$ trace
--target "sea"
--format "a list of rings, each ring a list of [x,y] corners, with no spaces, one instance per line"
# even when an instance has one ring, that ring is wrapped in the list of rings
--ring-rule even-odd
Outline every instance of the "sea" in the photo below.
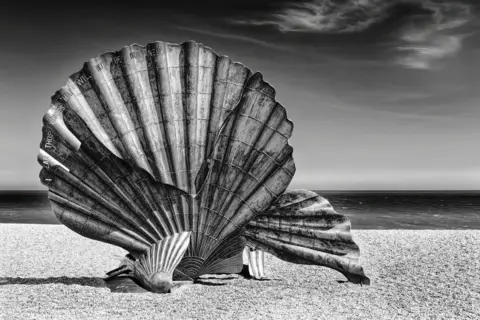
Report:
[[[447,229],[451,230],[472,229],[480,229],[480,191],[329,191],[313,190],[329,200],[335,210],[340,213],[345,215],[350,219],[353,229]],[[49,202],[47,191],[0,191],[0,223],[35,224],[59,224]]]

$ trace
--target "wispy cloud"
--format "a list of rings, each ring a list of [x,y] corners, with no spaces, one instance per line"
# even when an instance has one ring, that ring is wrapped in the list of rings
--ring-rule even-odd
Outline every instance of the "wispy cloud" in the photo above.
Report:
[[[258,39],[251,37],[239,35],[228,33],[217,32],[199,29],[181,26],[176,26],[177,29],[185,30],[194,33],[201,34],[214,37],[229,39],[252,43],[261,46],[282,51],[295,51],[294,48]]]
[[[458,29],[473,19],[471,5],[453,0],[440,1],[436,0],[412,0],[408,1],[400,0],[347,0],[343,1],[329,0],[312,0],[312,1],[289,4],[279,11],[273,13],[266,19],[234,20],[233,23],[257,26],[267,25],[272,26],[283,32],[329,33],[327,34],[361,32],[393,16],[397,13],[393,8],[400,6],[409,6],[409,11],[402,14],[401,28],[393,42],[393,47],[397,54],[393,60],[395,64],[408,68],[419,69],[432,69],[440,66],[443,61],[454,56],[461,51],[465,35],[458,33]]]
[[[462,44],[462,37],[458,36],[432,35],[430,38],[421,43],[411,43],[406,46],[398,46],[397,50],[404,52],[406,54],[401,55],[395,59],[395,63],[396,63],[405,67],[415,69],[432,69],[440,66],[438,63],[448,58],[453,57],[461,50]]]
[[[467,4],[444,2],[446,3],[427,2],[424,6],[430,10],[432,14],[419,21],[415,21],[415,17],[411,17],[399,33],[401,42],[396,48],[401,54],[395,59],[395,63],[408,68],[417,69],[434,69],[440,67],[442,62],[457,55],[461,51],[463,41],[468,34],[463,34],[458,32],[458,28],[464,25],[470,21],[472,17],[471,8]]]
[[[381,20],[385,17],[384,11],[391,3],[391,1],[379,0],[349,0],[345,1],[331,0],[316,0],[309,2],[291,3],[280,11],[272,14],[270,18],[266,19],[235,20],[233,23],[255,25],[271,25],[277,27],[280,31],[287,32],[310,32],[333,33],[343,33],[361,31]]]

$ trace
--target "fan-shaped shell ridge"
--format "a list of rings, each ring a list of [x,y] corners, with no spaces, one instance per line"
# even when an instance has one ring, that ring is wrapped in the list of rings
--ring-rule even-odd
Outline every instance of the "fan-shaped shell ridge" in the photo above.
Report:
[[[188,247],[173,274],[191,279],[205,273],[236,272],[242,265],[241,256],[245,243],[244,231],[247,223],[265,210],[285,191],[295,172],[293,149],[289,144],[294,124],[287,118],[286,109],[275,100],[276,90],[257,73],[225,56],[219,56],[211,49],[193,41],[176,44],[157,41],[143,46],[134,44],[117,51],[107,52],[86,62],[81,70],[70,77],[66,85],[54,94],[50,108],[44,117],[38,162],[43,166],[40,181],[49,188],[49,198],[57,218],[70,229],[87,237],[119,246],[129,251],[134,258],[140,257],[164,238],[189,231]]]
[[[370,280],[365,275],[363,269],[359,263],[360,250],[358,246],[353,240],[350,232],[351,224],[347,217],[336,212],[328,200],[309,190],[300,189],[286,191],[269,209],[264,211],[254,219],[249,222],[246,228],[245,235],[248,247],[271,253],[284,260],[295,263],[320,265],[334,269],[344,274],[351,282],[369,284]]]
[[[235,106],[243,92],[243,88],[251,73],[250,69],[226,56],[219,56],[216,52],[200,43],[189,41],[178,44],[158,41],[142,46],[135,43],[120,50],[106,52],[86,62],[81,70],[71,75],[66,85],[52,97],[52,101],[66,103],[77,112],[93,132],[114,154],[143,168],[159,181],[173,185],[193,195],[195,194],[195,173],[199,171],[206,155],[212,147],[214,136],[226,116]]]

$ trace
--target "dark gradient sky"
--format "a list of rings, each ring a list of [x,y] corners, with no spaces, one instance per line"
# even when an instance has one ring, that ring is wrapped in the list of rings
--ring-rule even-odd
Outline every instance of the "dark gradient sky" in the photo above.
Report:
[[[276,88],[278,101],[284,105],[295,126],[292,141],[297,169],[291,188],[332,189],[480,189],[480,36],[479,5],[474,1],[402,1],[390,0],[294,1],[179,1],[171,2],[137,0],[124,4],[111,1],[40,1],[34,6],[18,1],[2,1],[0,9],[0,189],[44,189],[38,178],[40,167],[36,161],[41,135],[42,117],[48,109],[51,95],[65,83],[69,75],[81,69],[83,62],[104,52],[118,50],[133,43],[143,44],[158,40],[172,42],[195,40],[258,71]]]

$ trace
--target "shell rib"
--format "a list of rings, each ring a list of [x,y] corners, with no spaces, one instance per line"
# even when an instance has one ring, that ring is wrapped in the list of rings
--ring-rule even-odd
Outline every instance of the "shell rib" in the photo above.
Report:
[[[190,232],[177,233],[171,236],[167,237],[151,246],[149,250],[144,253],[140,258],[133,263],[133,274],[137,280],[139,279],[143,286],[153,292],[165,293],[170,291],[173,286],[173,273],[180,262],[189,244]]]
[[[255,250],[248,247],[246,247],[244,251],[246,256],[246,260],[248,264],[248,275],[256,279],[265,279],[264,264],[265,259],[264,255],[264,251],[259,250]]]
[[[370,280],[365,275],[363,269],[359,263],[360,248],[353,241],[350,231],[350,222],[348,218],[336,212],[326,199],[311,191],[300,189],[285,192],[269,209],[263,212],[248,224],[245,233],[247,240],[247,246],[255,250],[262,250],[270,253],[286,261],[301,264],[314,264],[334,269],[345,275],[349,281],[356,283],[369,284]]]
[[[173,284],[173,274],[188,246],[190,236],[190,232],[183,232],[181,233],[176,233],[161,240],[154,244],[137,259],[133,258],[130,254],[126,256],[119,267],[107,273],[108,277],[105,280],[108,286],[116,292],[144,292],[147,290],[152,292],[161,293],[171,292],[171,289],[179,285],[179,283]],[[136,282],[141,284],[141,286],[137,286]],[[137,280],[132,282],[131,278]]]
[[[238,102],[248,79],[251,75],[251,70],[238,63],[234,63],[227,57],[219,57],[209,48],[194,42],[186,42],[180,45],[161,42],[153,42],[144,47],[136,44],[128,46],[117,52],[109,52],[87,62],[81,71],[71,76],[66,86],[59,91],[58,98],[66,97],[69,106],[85,121],[96,137],[116,155],[146,170],[158,181],[172,185],[194,196],[198,189],[195,180],[198,172],[213,147],[213,141],[225,119]]]
[[[39,178],[49,189],[49,198],[58,219],[71,229],[87,237],[119,246],[129,251],[134,259],[138,259],[160,241],[177,233],[191,232],[188,247],[174,274],[180,278],[193,279],[202,274],[239,272],[242,267],[242,253],[245,243],[243,232],[247,223],[264,210],[285,191],[295,172],[291,146],[287,144],[293,128],[283,107],[275,101],[275,90],[264,81],[259,73],[252,75],[249,69],[224,57],[217,56],[212,50],[200,44],[189,42],[178,45],[155,41],[147,46],[131,45],[118,52],[109,52],[87,62],[81,71],[71,76],[64,87],[52,97],[52,105],[44,118],[43,136],[38,161],[44,167]]]

